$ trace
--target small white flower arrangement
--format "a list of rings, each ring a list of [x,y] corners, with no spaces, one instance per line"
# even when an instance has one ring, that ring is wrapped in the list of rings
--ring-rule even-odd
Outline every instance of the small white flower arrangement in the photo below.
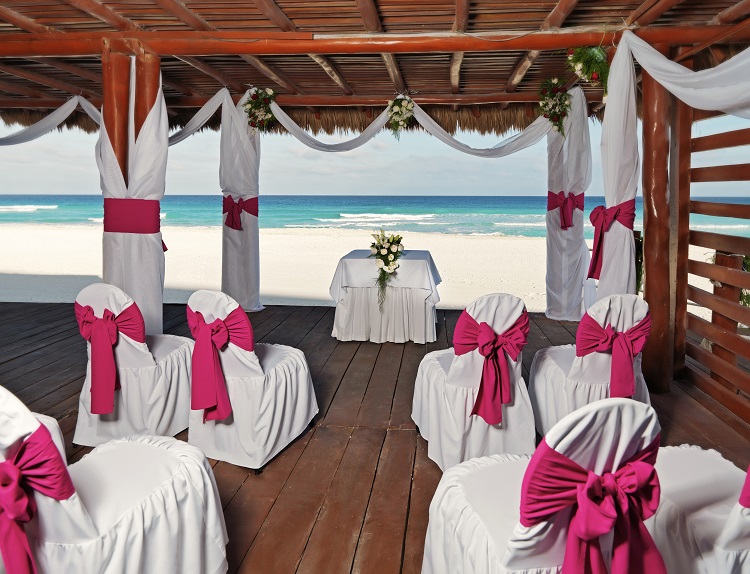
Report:
[[[382,310],[388,284],[391,278],[399,266],[397,262],[404,251],[404,247],[401,243],[403,239],[401,235],[394,234],[386,235],[382,229],[378,233],[372,234],[374,241],[371,245],[371,257],[376,258],[376,265],[379,271],[376,283],[378,287],[378,297],[380,309]]]
[[[581,47],[573,49],[569,49],[567,53],[567,62],[568,68],[584,81],[588,82],[595,86],[601,85],[604,90],[604,95],[606,99],[608,77],[609,73],[609,66],[605,49],[600,46],[596,47]]]
[[[394,136],[398,139],[400,135],[400,131],[408,126],[414,115],[414,103],[409,96],[401,94],[394,99],[388,102],[388,106],[389,126]]]
[[[244,108],[245,112],[248,116],[248,122],[251,129],[255,131],[265,132],[269,130],[270,126],[274,119],[270,106],[277,96],[271,88],[263,88],[252,87],[249,92],[248,98],[244,104]]]
[[[539,92],[540,98],[540,104],[544,117],[548,119],[553,125],[553,129],[564,136],[564,129],[563,127],[564,119],[570,111],[570,96],[563,84],[558,78],[546,79],[542,84]]]

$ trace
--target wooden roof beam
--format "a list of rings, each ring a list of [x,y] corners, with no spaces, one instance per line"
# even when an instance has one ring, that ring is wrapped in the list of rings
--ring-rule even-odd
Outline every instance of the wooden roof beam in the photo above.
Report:
[[[178,59],[218,81],[218,82],[236,92],[244,93],[246,89],[244,85],[220,70],[212,66],[201,59],[195,57],[181,56]]]
[[[750,28],[750,17],[748,17],[724,31],[698,44],[692,48],[680,54],[674,61],[679,62],[684,60],[703,50],[732,36],[739,32]]]
[[[93,97],[98,98],[101,94],[93,91],[81,88],[63,81],[52,78],[18,67],[0,64],[0,72],[20,78],[74,95],[84,95],[87,97]]]
[[[50,94],[44,92],[40,90],[1,81],[0,82],[0,91],[26,96],[32,98],[51,98]],[[57,100],[61,103],[64,100]]]
[[[452,28],[452,32],[459,33],[465,32],[468,26],[470,4],[469,0],[456,0],[455,16]],[[464,56],[464,52],[456,52],[452,53],[449,73],[450,79],[451,93],[456,94],[460,93],[460,71]],[[457,111],[457,106],[454,106],[454,111]]]
[[[750,14],[750,0],[741,0],[718,14],[713,19],[708,22],[709,25],[720,24],[729,24],[741,19]]]
[[[368,32],[383,32],[382,24],[374,0],[356,0],[358,8],[362,17],[365,27]],[[383,53],[381,55],[387,71],[396,91],[400,93],[404,93],[408,90],[402,75],[395,56],[393,54]]]
[[[36,57],[27,59],[36,63],[48,66],[67,72],[71,74],[91,81],[101,85],[102,83],[102,75],[94,71],[82,68],[78,66],[57,59],[51,58]]]
[[[675,6],[684,1],[682,0],[647,0],[626,19],[626,24],[629,25],[647,26],[655,21]]]
[[[142,29],[137,24],[117,13],[107,6],[98,0],[63,0],[68,4],[96,18],[114,28],[123,31],[134,31]]]
[[[35,33],[46,33],[55,31],[54,29],[43,25],[17,12],[5,7],[0,6],[0,19],[9,23],[24,31]]]

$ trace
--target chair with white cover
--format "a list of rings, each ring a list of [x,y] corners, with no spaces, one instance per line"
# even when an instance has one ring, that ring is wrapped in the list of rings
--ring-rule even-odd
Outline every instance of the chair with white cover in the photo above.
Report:
[[[494,294],[481,297],[467,307],[456,324],[453,341],[455,347],[427,354],[420,364],[415,383],[412,411],[412,418],[428,445],[428,456],[443,470],[474,457],[500,453],[531,454],[535,446],[534,418],[522,372],[521,354],[527,340],[529,326],[527,313],[523,301],[511,295]]]
[[[164,437],[132,436],[99,446],[77,463],[67,467],[62,451],[61,434],[55,420],[31,413],[12,393],[0,386],[0,481],[3,493],[0,508],[0,572],[11,574],[38,572],[42,573],[139,574],[147,572],[218,573],[227,571],[226,550],[227,537],[219,494],[210,465],[198,449],[175,439]]]
[[[656,414],[649,405],[627,399],[610,399],[589,404],[562,419],[547,435],[532,457],[503,454],[469,460],[448,470],[441,479],[430,506],[422,573],[494,574],[498,573],[557,574],[563,571],[623,574],[633,573],[666,574],[663,559],[642,521],[653,515],[659,505],[659,480],[653,466],[658,452],[660,428]]]
[[[576,344],[550,347],[537,351],[529,373],[529,393],[534,411],[537,430],[543,435],[566,415],[589,403],[609,397],[629,397],[650,405],[649,393],[641,370],[641,352],[651,328],[651,319],[647,302],[635,295],[613,295],[602,299],[592,306],[580,321],[576,336]]]
[[[80,397],[74,443],[89,446],[95,446],[113,439],[138,434],[173,436],[187,428],[190,404],[190,375],[193,341],[188,338],[171,335],[146,336],[143,317],[134,300],[115,286],[99,283],[82,289],[76,298],[75,313],[81,335],[87,340],[88,359],[87,374]]]
[[[662,486],[662,501],[650,529],[670,571],[685,574],[750,574],[750,480],[747,474],[713,450],[704,450],[696,446],[662,447],[656,467]]]
[[[201,448],[207,456],[241,466],[259,469],[304,431],[318,411],[318,407],[310,373],[304,354],[298,349],[282,345],[255,343],[252,328],[247,315],[235,300],[220,291],[198,290],[189,298],[187,312],[189,325],[196,342],[193,357],[191,410],[189,428],[189,442]]]

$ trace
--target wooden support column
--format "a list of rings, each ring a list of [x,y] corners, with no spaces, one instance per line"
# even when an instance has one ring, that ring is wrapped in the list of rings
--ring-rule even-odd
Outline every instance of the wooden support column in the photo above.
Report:
[[[690,181],[693,109],[673,96],[673,105],[670,158],[670,224],[671,228],[670,249],[670,290],[673,294],[672,307],[670,320],[673,326],[673,379],[684,379],[685,362],[687,339],[687,300],[689,245]],[[681,62],[685,67],[692,69],[693,60],[689,59]],[[687,51],[690,47],[679,47],[677,55]]]
[[[145,53],[136,57],[136,67],[135,71],[136,87],[134,107],[134,113],[135,135],[137,137],[144,122],[148,114],[156,101],[159,86],[160,60],[159,56],[152,54]]]
[[[122,172],[127,182],[128,132],[128,118],[130,71],[130,60],[127,55],[110,52],[106,47],[102,55],[103,109],[103,119],[106,130]]]
[[[672,378],[672,349],[669,325],[671,302],[669,266],[670,236],[668,193],[668,178],[670,99],[670,93],[644,71],[642,76],[643,102],[643,172],[642,176],[644,219],[644,296],[649,305],[653,323],[651,333],[643,353],[643,373],[651,391],[668,392]],[[664,55],[669,47],[665,45],[654,45]]]

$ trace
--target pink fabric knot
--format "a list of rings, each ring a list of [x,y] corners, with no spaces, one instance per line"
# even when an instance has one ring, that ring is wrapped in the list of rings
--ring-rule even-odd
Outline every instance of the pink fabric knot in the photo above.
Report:
[[[46,427],[41,425],[21,445],[15,456],[10,459],[0,463],[0,550],[6,570],[10,574],[31,574],[37,571],[23,525],[31,520],[37,511],[31,491],[35,490],[46,496],[59,500],[67,499],[74,494],[75,490],[65,465]]]
[[[457,322],[453,339],[455,352],[458,357],[476,349],[485,358],[477,397],[471,414],[480,416],[489,424],[497,424],[502,422],[502,405],[511,402],[512,398],[511,388],[512,384],[506,355],[515,362],[526,344],[529,330],[528,314],[525,309],[510,328],[499,335],[485,322],[479,323],[464,310]]]
[[[241,219],[242,210],[257,217],[258,215],[258,197],[246,199],[241,198],[236,201],[231,195],[223,197],[223,213],[227,214],[225,225],[230,228],[237,230],[242,230]]]
[[[587,277],[592,278],[599,279],[603,262],[603,251],[604,233],[610,229],[614,221],[617,221],[627,228],[632,230],[634,225],[635,217],[635,198],[609,208],[598,206],[591,211],[590,220],[595,230],[591,261]]]
[[[635,384],[634,359],[642,350],[646,343],[651,330],[652,320],[649,313],[641,321],[626,331],[617,333],[610,324],[603,328],[589,314],[584,314],[579,324],[576,336],[576,356],[582,357],[594,352],[606,352],[611,351],[612,357],[610,375],[610,397],[632,397],[635,392]]]
[[[254,351],[254,339],[251,325],[243,309],[239,307],[227,315],[223,320],[217,318],[211,324],[206,323],[202,314],[187,307],[188,326],[196,342],[192,357],[191,394],[191,410],[204,410],[203,420],[223,420],[230,415],[232,411],[219,354],[230,341],[246,351]]]
[[[739,504],[745,508],[750,508],[750,467],[749,465],[746,477],[745,482],[739,498]]]
[[[141,343],[145,342],[145,325],[140,311],[135,303],[126,308],[117,317],[110,309],[105,309],[101,318],[97,318],[91,306],[83,306],[76,302],[74,307],[80,333],[84,339],[90,343],[91,371],[91,414],[108,414],[114,411],[114,392],[120,389],[115,361],[114,350],[120,332],[134,340]]]
[[[560,223],[561,229],[566,230],[573,226],[572,218],[574,209],[584,210],[584,193],[576,195],[571,191],[566,195],[564,191],[561,191],[556,194],[552,192],[548,192],[547,201],[547,210],[549,211],[560,208]]]
[[[649,446],[634,455],[617,470],[600,475],[585,469],[552,448],[543,440],[532,457],[523,480],[521,503],[521,524],[527,527],[555,519],[555,515],[566,508],[572,508],[562,572],[566,574],[581,573],[604,574],[608,572],[599,543],[599,537],[614,530],[611,574],[627,574],[631,572],[647,572],[651,574],[666,574],[666,568],[659,552],[643,522],[655,513],[659,505],[660,491],[658,476],[653,466],[657,455],[660,441],[658,436]]]

